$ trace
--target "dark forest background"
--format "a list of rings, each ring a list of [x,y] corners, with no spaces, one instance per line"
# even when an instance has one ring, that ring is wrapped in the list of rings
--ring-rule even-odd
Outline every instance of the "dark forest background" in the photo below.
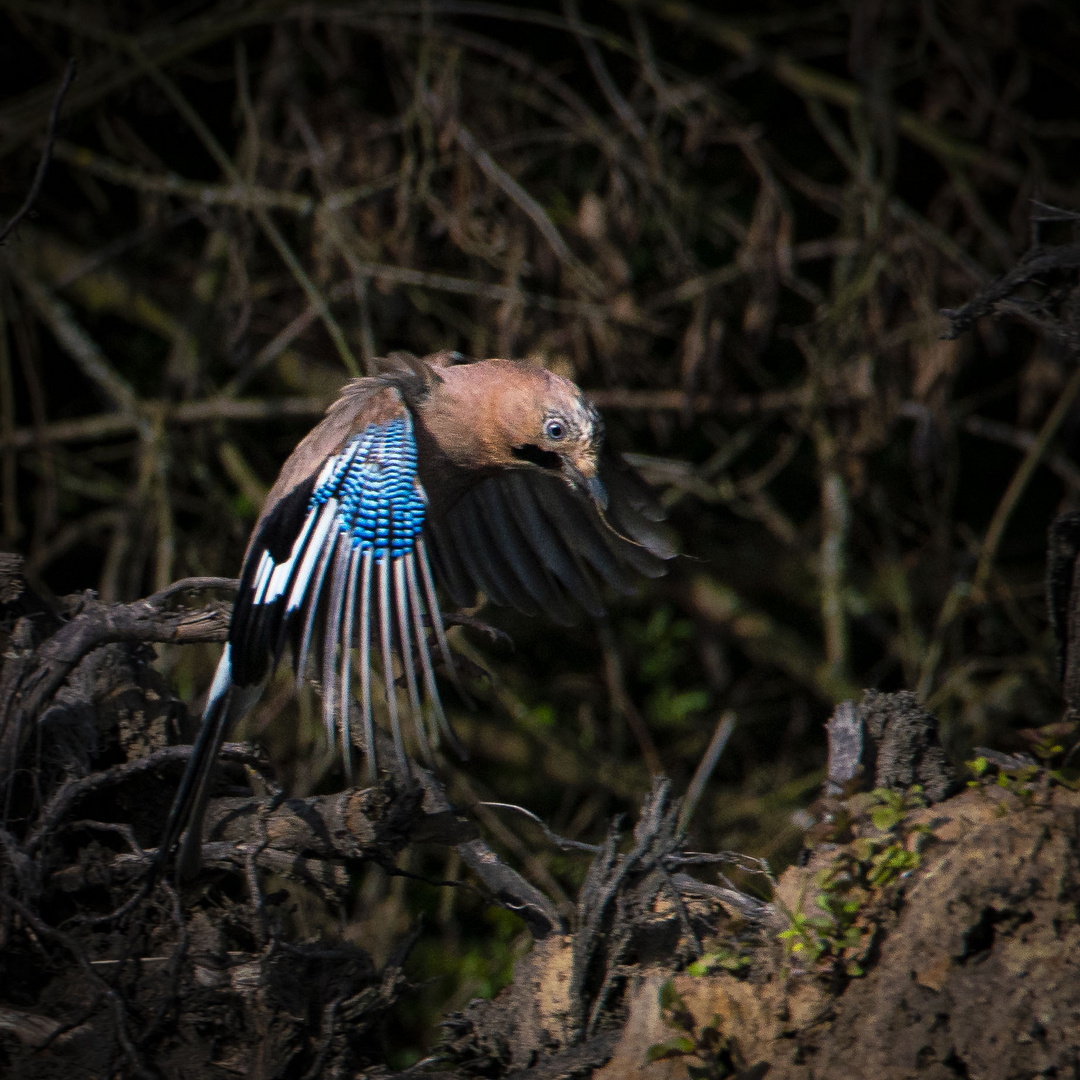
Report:
[[[700,849],[738,849],[782,869],[802,845],[798,814],[821,785],[826,717],[864,687],[917,690],[958,762],[978,744],[1014,749],[1062,712],[1043,589],[1047,525],[1080,501],[1080,370],[1046,325],[1037,281],[1005,313],[952,340],[946,318],[1036,243],[1071,241],[1080,197],[1080,13],[1070,0],[889,0],[699,4],[654,0],[515,5],[453,0],[281,3],[0,0],[0,224],[34,201],[0,248],[0,548],[25,554],[28,580],[45,596],[96,588],[103,599],[138,599],[183,576],[237,573],[253,519],[282,461],[346,381],[391,350],[527,357],[579,381],[604,411],[611,439],[654,485],[685,555],[633,599],[612,599],[608,619],[563,630],[487,606],[481,616],[510,635],[514,650],[458,628],[457,647],[488,670],[475,713],[448,700],[470,762],[446,758],[444,775],[456,804],[475,807],[488,841],[568,911],[587,862],[553,848],[529,821],[481,802],[520,803],[565,837],[594,841],[665,772],[684,790],[722,718],[737,722],[692,827]],[[295,916],[305,934],[341,934],[383,959],[419,927],[407,969],[418,988],[386,1037],[415,1048],[434,1013],[502,986],[529,942],[521,923],[474,892],[372,871],[358,881],[351,910]],[[298,791],[326,784],[313,690],[296,697],[283,674],[249,721]],[[217,649],[161,647],[159,666],[197,713]],[[442,882],[468,879],[457,858],[414,848],[400,868]],[[51,161],[35,189],[52,112]]]

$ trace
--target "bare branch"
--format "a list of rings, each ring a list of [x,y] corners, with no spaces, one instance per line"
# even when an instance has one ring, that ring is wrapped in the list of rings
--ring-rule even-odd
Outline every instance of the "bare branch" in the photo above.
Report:
[[[76,67],[74,58],[70,58],[67,63],[50,111],[41,157],[29,191],[23,203],[6,225],[0,228],[0,245],[4,242],[22,219],[30,212],[43,184],[55,141],[55,132],[63,99],[74,77]]]

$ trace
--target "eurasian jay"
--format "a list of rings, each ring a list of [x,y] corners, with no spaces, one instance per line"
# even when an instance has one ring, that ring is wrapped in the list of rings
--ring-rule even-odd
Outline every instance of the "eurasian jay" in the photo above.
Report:
[[[629,593],[636,573],[658,577],[674,552],[657,523],[660,517],[639,477],[604,445],[602,418],[572,382],[537,366],[501,359],[466,362],[455,352],[420,358],[398,353],[383,363],[382,374],[352,381],[286,461],[254,528],[245,556],[229,632],[205,707],[202,725],[170,813],[158,860],[159,866],[188,826],[176,871],[183,880],[199,866],[202,825],[212,767],[227,733],[255,702],[289,642],[299,683],[313,642],[320,660],[323,717],[330,745],[339,737],[345,769],[351,778],[350,698],[353,648],[358,650],[359,697],[369,778],[376,777],[370,673],[374,636],[397,757],[407,771],[395,685],[396,660],[422,752],[450,730],[437,689],[429,633],[449,674],[458,681],[436,593],[437,583],[452,602],[466,608],[480,591],[495,603],[569,624],[579,607],[595,616],[602,615],[601,583]]]

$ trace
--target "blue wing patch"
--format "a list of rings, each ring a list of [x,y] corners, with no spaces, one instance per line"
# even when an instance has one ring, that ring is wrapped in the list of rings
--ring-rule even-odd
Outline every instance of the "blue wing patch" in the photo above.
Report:
[[[336,501],[337,525],[363,553],[370,550],[377,559],[388,553],[393,559],[413,550],[416,538],[424,527],[425,501],[417,476],[417,452],[410,419],[404,415],[384,424],[372,424],[352,439],[337,456],[327,463],[313,493],[308,513],[332,500]]]

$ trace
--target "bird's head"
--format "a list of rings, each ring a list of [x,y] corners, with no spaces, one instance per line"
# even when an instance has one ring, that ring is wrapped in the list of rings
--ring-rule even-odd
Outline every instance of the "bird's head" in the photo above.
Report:
[[[545,371],[537,382],[536,393],[522,408],[510,397],[505,431],[510,452],[515,462],[559,473],[569,485],[587,494],[601,510],[606,509],[607,495],[598,473],[598,455],[603,437],[603,423],[598,413],[575,385],[568,380]]]
[[[603,419],[573,382],[547,370],[508,360],[487,360],[445,369],[440,373],[447,391],[446,410],[465,423],[453,423],[449,451],[458,462],[480,468],[532,468],[559,475],[570,486],[587,495],[602,512],[607,506],[607,494],[598,474],[598,457],[603,441]]]

